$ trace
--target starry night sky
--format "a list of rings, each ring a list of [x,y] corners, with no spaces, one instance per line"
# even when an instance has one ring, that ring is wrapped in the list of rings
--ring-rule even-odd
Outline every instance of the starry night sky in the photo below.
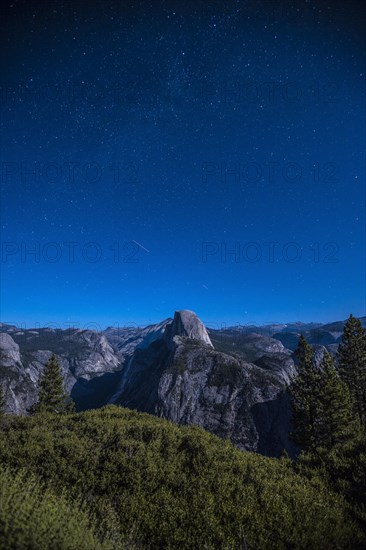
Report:
[[[362,35],[365,18],[361,1],[193,2],[62,2],[38,3],[12,0],[3,2],[2,113],[2,286],[2,321],[32,326],[47,323],[104,326],[130,323],[145,324],[171,316],[175,309],[193,309],[207,324],[266,323],[277,321],[327,321],[365,313],[365,41]]]

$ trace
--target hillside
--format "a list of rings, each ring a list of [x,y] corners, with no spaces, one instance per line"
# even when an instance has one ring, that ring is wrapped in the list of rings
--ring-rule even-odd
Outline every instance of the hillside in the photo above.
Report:
[[[66,549],[77,548],[81,550],[107,550],[113,548],[107,538],[101,543],[99,536],[93,524],[93,519],[86,506],[82,505],[71,498],[66,498],[64,490],[61,494],[51,490],[35,476],[24,470],[15,473],[0,464],[0,549],[30,549],[45,550],[51,548]]]
[[[1,422],[0,463],[15,468],[21,468],[38,476],[60,495],[65,489],[83,498],[91,514],[95,514],[94,531],[99,532],[99,541],[109,542],[113,539],[115,548],[137,548],[272,548],[356,548],[362,546],[362,536],[350,519],[342,499],[331,492],[317,479],[310,481],[295,473],[288,459],[273,459],[238,450],[230,443],[193,426],[181,427],[149,415],[109,405],[103,409],[63,416],[5,417]],[[0,533],[4,542],[4,519],[0,516]],[[70,523],[70,530],[77,528]]]

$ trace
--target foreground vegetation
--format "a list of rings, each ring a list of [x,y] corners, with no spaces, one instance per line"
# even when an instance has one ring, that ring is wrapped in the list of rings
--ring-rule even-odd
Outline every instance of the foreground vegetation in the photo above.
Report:
[[[75,501],[76,499],[67,498],[64,493],[57,495],[49,489],[34,476],[24,470],[15,474],[6,468],[0,466],[0,547],[6,549],[15,548],[19,549],[26,548],[43,549],[50,548],[77,548],[81,550],[89,550],[106,548],[111,548],[110,543],[100,544],[93,525],[93,518],[84,505]]]
[[[366,331],[358,320],[350,315],[336,358],[325,352],[317,364],[312,348],[302,335],[295,355],[297,359],[297,372],[288,388],[293,416],[293,431],[291,435],[300,452],[297,462],[288,458],[272,459],[238,450],[227,440],[219,439],[197,427],[179,427],[162,419],[113,406],[77,414],[64,389],[62,373],[56,355],[51,355],[38,382],[38,400],[31,408],[29,417],[10,417],[4,413],[4,401],[0,385],[0,549],[105,549],[162,548],[217,549],[333,549],[366,548],[366,349]],[[232,373],[223,371],[223,376],[230,378]]]
[[[196,548],[361,548],[365,542],[359,529],[350,517],[348,508],[342,497],[332,492],[317,478],[309,479],[294,472],[291,461],[284,459],[273,459],[237,450],[228,441],[222,440],[196,427],[179,427],[161,419],[113,406],[98,410],[64,415],[44,413],[29,417],[6,417],[1,421],[0,462],[13,471],[21,469],[21,475],[2,469],[1,480],[2,503],[7,502],[0,517],[0,547],[13,548],[93,548],[99,543],[105,547]],[[47,542],[47,534],[58,533],[54,544]],[[23,537],[24,544],[17,544],[17,537]],[[23,471],[33,474],[29,481]],[[84,546],[77,541],[84,539]]]

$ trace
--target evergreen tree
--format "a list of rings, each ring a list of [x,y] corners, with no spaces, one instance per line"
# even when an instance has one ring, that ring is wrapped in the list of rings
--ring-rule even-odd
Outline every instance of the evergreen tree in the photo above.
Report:
[[[341,343],[338,350],[339,371],[342,378],[347,385],[354,403],[354,409],[359,418],[364,429],[366,430],[366,331],[362,326],[360,320],[351,315],[345,324]]]
[[[326,350],[318,368],[314,363],[312,349],[304,337],[302,336],[296,353],[299,359],[298,375],[294,379],[290,386],[290,394],[292,399],[293,421],[294,430],[292,434],[293,441],[305,452],[318,454],[325,450],[342,450],[342,446],[352,444],[357,441],[360,434],[360,423],[353,413],[353,405],[351,396],[347,385],[342,379],[337,371],[333,357]]]
[[[316,447],[317,443],[318,407],[318,399],[317,395],[319,387],[320,377],[320,373],[314,364],[312,348],[303,335],[301,335],[299,341],[298,347],[295,353],[298,358],[298,373],[291,382],[289,389],[292,407],[292,413],[293,431],[291,435],[294,442],[303,450],[310,450]]]
[[[353,404],[347,384],[341,378],[335,366],[334,358],[327,352],[325,352],[319,368],[319,385],[317,393],[318,402],[317,405],[317,417],[318,421],[317,430],[317,439],[318,447],[328,450],[335,449],[342,450],[342,445],[347,445],[356,441],[360,434],[360,423],[358,418],[353,413]]]
[[[299,340],[298,346],[295,353],[298,358],[299,364],[299,370],[302,371],[311,369],[314,365],[313,358],[313,351],[311,345],[307,341],[303,334],[301,334]]]
[[[44,372],[40,378],[38,385],[38,400],[34,406],[30,409],[32,414],[45,412],[62,413],[70,412],[73,408],[73,403],[71,399],[66,393],[64,389],[64,383],[62,374],[56,355],[52,354],[45,366]]]

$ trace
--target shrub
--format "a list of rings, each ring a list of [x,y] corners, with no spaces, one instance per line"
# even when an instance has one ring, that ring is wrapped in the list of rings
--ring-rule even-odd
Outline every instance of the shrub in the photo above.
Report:
[[[47,414],[34,417],[13,418],[3,429],[0,445],[0,459],[13,467],[27,468],[52,484],[55,490],[74,487],[88,501],[95,512],[97,522],[106,521],[115,538],[137,542],[146,548],[257,548],[355,548],[362,545],[362,534],[350,519],[343,499],[331,492],[319,479],[309,480],[293,471],[290,461],[267,458],[253,453],[239,451],[229,442],[218,438],[197,427],[180,427],[159,418],[112,406],[102,409],[64,416]]]
[[[13,549],[33,549],[37,550],[50,549],[95,549],[112,548],[109,543],[100,543],[92,526],[93,520],[84,505],[70,501],[64,493],[57,495],[39,482],[35,476],[27,474],[24,470],[13,474],[8,468],[0,467],[0,548]]]

